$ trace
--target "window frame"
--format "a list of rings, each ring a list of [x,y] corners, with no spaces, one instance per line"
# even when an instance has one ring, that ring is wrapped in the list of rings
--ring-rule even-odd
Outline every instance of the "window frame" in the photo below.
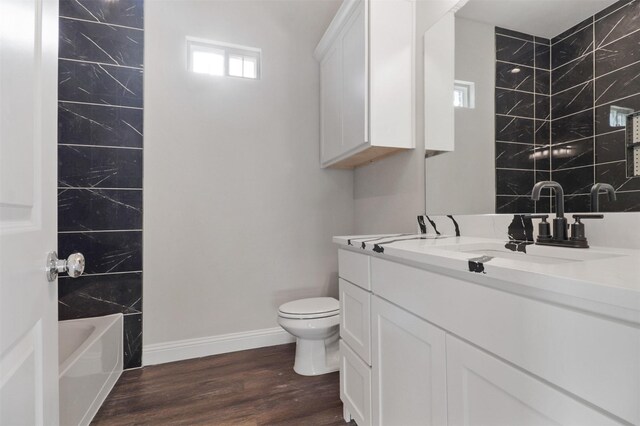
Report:
[[[199,74],[204,74],[213,77],[217,77],[236,78],[246,80],[260,80],[262,76],[262,66],[261,64],[262,50],[258,48],[211,40],[187,36],[187,65],[188,71]],[[195,72],[193,68],[193,55],[194,51],[207,52],[224,52],[224,69],[222,75],[217,75],[206,73]],[[241,76],[230,74],[229,60],[230,56],[239,56],[243,58],[243,75]],[[245,58],[251,58],[255,59],[255,78],[244,76],[244,62]]]
[[[459,80],[454,80],[454,87],[453,92],[455,93],[460,91],[464,93],[463,100],[463,105],[457,106],[454,103],[454,108],[475,109],[475,84],[474,82]]]

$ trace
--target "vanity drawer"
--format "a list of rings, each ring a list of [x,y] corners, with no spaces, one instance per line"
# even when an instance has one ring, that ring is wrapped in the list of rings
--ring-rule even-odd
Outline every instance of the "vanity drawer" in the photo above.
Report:
[[[371,424],[371,370],[349,347],[342,339],[340,345],[340,398],[344,405],[344,414],[350,414],[351,419],[355,420],[358,426],[366,426]],[[345,420],[350,421],[347,417]]]
[[[372,289],[373,293],[492,353],[549,382],[572,393],[580,398],[633,424],[640,424],[640,379],[640,331],[637,327],[580,311],[530,298],[444,275],[372,257]]]
[[[370,316],[371,294],[364,290],[340,278],[339,283],[339,293],[341,320],[340,329],[340,335],[343,340],[348,343],[357,355],[364,360],[366,364],[371,365],[371,343]]]
[[[371,290],[370,273],[370,256],[356,253],[346,250],[340,249],[338,253],[339,261],[339,277],[367,290]]]

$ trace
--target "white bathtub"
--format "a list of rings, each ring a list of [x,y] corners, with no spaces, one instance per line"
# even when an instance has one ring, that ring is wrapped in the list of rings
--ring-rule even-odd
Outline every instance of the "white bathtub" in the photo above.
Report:
[[[107,316],[65,321],[59,321],[59,382],[60,404],[60,426],[86,425],[90,423],[123,371],[123,314],[116,314]]]

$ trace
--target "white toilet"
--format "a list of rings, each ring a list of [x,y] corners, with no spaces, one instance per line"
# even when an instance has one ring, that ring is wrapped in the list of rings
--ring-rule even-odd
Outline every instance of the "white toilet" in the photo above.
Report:
[[[330,297],[320,297],[297,300],[280,305],[278,316],[278,322],[284,329],[297,338],[294,371],[300,375],[313,376],[338,371],[339,367],[339,335],[340,313],[338,300]]]

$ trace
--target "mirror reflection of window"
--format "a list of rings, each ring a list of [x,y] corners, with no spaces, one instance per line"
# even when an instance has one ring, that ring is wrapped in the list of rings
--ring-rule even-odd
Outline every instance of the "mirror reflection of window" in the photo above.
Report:
[[[475,83],[471,82],[463,81],[456,80],[454,84],[454,96],[453,101],[454,107],[459,108],[471,108],[471,109],[475,107]]]
[[[609,119],[609,123],[610,127],[626,127],[626,120],[628,115],[633,113],[634,111],[633,109],[612,105],[610,109]]]

